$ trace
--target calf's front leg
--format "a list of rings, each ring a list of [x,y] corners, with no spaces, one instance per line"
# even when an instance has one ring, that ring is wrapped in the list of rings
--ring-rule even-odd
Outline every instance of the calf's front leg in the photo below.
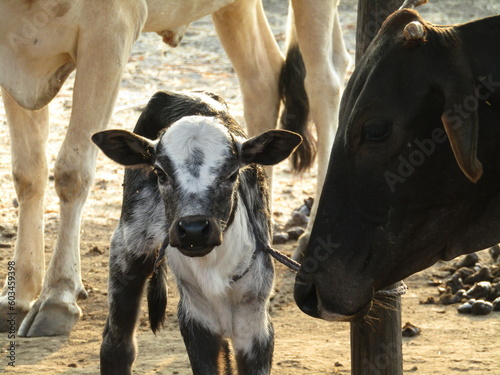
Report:
[[[126,375],[131,374],[132,365],[136,357],[135,332],[136,323],[140,308],[140,302],[146,280],[153,268],[153,259],[142,256],[137,258],[129,257],[125,261],[126,266],[123,270],[124,260],[119,258],[126,256],[124,252],[116,255],[113,250],[110,261],[109,292],[109,313],[103,334],[103,340],[100,351],[101,375]],[[115,253],[121,253],[119,249]]]
[[[234,333],[232,339],[233,346],[236,353],[236,357],[239,375],[268,375],[271,371],[274,346],[274,329],[269,316],[269,297],[272,289],[274,277],[274,271],[270,255],[263,255],[261,264],[257,258],[256,264],[261,266],[248,273],[239,283],[243,283],[242,288],[242,299],[233,311],[233,329]],[[254,283],[258,279],[263,283]]]
[[[235,325],[237,333],[233,340],[233,345],[236,352],[236,357],[239,375],[269,375],[271,371],[274,346],[274,329],[272,323],[269,321],[267,311],[259,311],[255,314],[256,310],[255,306],[244,306],[244,308],[249,311],[241,314],[243,308],[238,309],[240,313]]]
[[[222,335],[213,332],[209,329],[201,322],[197,320],[192,316],[183,302],[182,290],[181,292],[181,301],[179,302],[178,317],[180,328],[188,354],[193,374],[194,375],[215,375],[219,374],[219,357],[223,343]]]

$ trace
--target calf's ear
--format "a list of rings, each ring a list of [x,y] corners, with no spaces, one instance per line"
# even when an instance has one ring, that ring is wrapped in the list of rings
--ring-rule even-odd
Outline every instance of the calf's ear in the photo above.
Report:
[[[91,139],[103,152],[103,153],[116,162],[125,166],[152,165],[155,157],[154,145],[150,140],[125,130],[106,130],[94,134]]]
[[[255,163],[263,165],[274,165],[285,159],[299,146],[302,141],[302,137],[296,133],[284,130],[271,130],[252,138],[243,143],[241,153],[241,161],[244,165],[252,163]]]

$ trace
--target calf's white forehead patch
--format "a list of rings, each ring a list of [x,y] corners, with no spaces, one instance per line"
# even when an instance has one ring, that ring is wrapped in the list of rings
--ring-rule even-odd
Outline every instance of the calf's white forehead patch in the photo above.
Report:
[[[161,137],[159,148],[170,160],[175,171],[175,176],[181,188],[186,192],[201,193],[216,179],[219,168],[227,158],[231,145],[231,140],[227,130],[215,117],[189,116],[181,119],[172,125]]]

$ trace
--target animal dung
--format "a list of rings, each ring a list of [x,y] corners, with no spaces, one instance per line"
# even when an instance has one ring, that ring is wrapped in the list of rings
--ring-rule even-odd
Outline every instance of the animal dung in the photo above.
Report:
[[[465,289],[461,289],[456,292],[456,294],[453,294],[449,288],[447,291],[440,296],[439,301],[441,304],[446,305],[453,304],[459,302],[463,299],[466,294],[466,293]]]
[[[472,305],[471,310],[471,314],[474,315],[486,315],[492,312],[493,311],[493,307],[492,303],[487,301],[481,300],[476,300]]]
[[[497,246],[494,246],[489,249],[489,253],[495,263],[500,263],[500,247],[499,245],[495,245]]]
[[[303,213],[298,211],[294,211],[292,214],[292,218],[290,220],[287,224],[287,225],[298,226],[303,226],[307,225],[308,221],[308,216],[307,216]]]
[[[275,232],[273,236],[273,244],[282,244],[290,240],[296,240],[305,232],[305,228],[309,221],[309,217],[311,210],[313,202],[313,198],[310,197],[304,200],[304,204],[297,208],[293,210],[290,218],[284,226],[284,227],[275,228]]]
[[[420,334],[421,333],[421,329],[418,327],[409,322],[407,322],[402,328],[402,336],[405,337],[414,337]]]
[[[493,307],[493,311],[500,311],[500,297],[496,298],[492,303]]]
[[[459,261],[457,262],[456,266],[457,268],[468,267],[474,267],[479,260],[479,257],[477,253],[470,253],[472,254],[468,254],[463,258]]]
[[[471,288],[466,292],[465,297],[470,298],[481,299],[488,298],[491,293],[493,288],[491,283],[487,281],[481,281],[475,283],[472,288]]]
[[[459,306],[457,309],[458,312],[464,314],[471,314],[472,308],[472,306],[475,301],[473,298],[465,303]]]
[[[297,208],[292,211],[291,219],[287,222],[286,226],[287,228],[296,227],[304,227],[308,224],[311,209],[313,202],[313,198],[310,197],[304,200],[304,204]]]
[[[286,233],[281,232],[273,234],[273,244],[282,244],[288,241],[289,239],[289,235]]]
[[[446,282],[445,285],[451,289],[451,293],[456,294],[459,290],[463,290],[465,288],[462,279],[459,274],[455,273]]]
[[[466,256],[454,263],[443,267],[439,270],[452,274],[446,278],[440,282],[436,278],[432,278],[429,284],[437,286],[439,294],[439,298],[430,297],[421,304],[439,303],[445,305],[459,303],[463,303],[457,307],[457,311],[462,314],[483,315],[489,314],[493,311],[500,311],[500,264],[494,264],[486,266],[479,263],[479,258],[477,254],[473,253]],[[490,250],[490,254],[495,261],[496,252],[494,255]]]
[[[291,240],[296,240],[306,231],[301,227],[293,227],[288,230],[287,229],[288,238]]]
[[[457,309],[458,312],[463,314],[480,315],[486,315],[490,313],[494,310],[493,304],[491,302],[480,299],[476,300],[477,299],[470,299],[465,303],[459,306]]]
[[[465,277],[464,283],[467,284],[474,284],[475,282],[482,281],[484,280],[489,281],[493,280],[493,275],[491,274],[491,270],[487,267],[481,267],[480,269],[466,278]]]
[[[475,270],[472,265],[472,267],[462,267],[453,272],[455,273],[454,274],[461,278],[462,280],[473,274],[475,271]]]
[[[435,298],[431,296],[428,296],[426,300],[422,301],[420,301],[420,304],[436,304],[437,302]]]
[[[428,281],[428,285],[431,286],[440,286],[443,282],[442,280],[434,279],[436,278],[432,278]]]
[[[0,225],[0,236],[5,238],[7,239],[11,239],[17,236],[17,233],[16,228],[12,227],[7,227]]]

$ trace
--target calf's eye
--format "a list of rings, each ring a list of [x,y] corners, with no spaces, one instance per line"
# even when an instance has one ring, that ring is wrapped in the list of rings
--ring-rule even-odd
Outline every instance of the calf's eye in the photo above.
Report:
[[[380,121],[369,121],[363,125],[362,134],[362,142],[380,142],[385,140],[389,137],[391,128],[390,124],[388,122]]]
[[[157,176],[159,182],[161,183],[165,183],[168,181],[168,177],[166,173],[161,169],[157,167],[155,167],[154,166],[153,171]]]

